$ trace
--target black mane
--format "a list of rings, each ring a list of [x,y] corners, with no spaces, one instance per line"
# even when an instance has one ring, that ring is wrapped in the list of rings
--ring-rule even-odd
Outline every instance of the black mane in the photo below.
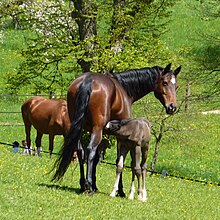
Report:
[[[114,76],[116,77],[119,82],[123,87],[125,89],[129,96],[133,98],[133,102],[139,99],[148,93],[154,90],[158,79],[160,77],[158,76],[164,68],[157,66],[154,67],[150,68],[136,69],[134,69],[123,72],[116,73]]]

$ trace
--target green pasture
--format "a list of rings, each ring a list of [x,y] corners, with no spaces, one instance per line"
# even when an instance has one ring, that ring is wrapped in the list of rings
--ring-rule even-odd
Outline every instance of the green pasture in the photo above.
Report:
[[[0,211],[0,219],[4,220],[11,219],[48,219],[126,219],[218,219],[220,213],[219,206],[219,187],[214,185],[197,183],[176,178],[167,177],[163,178],[159,175],[155,175],[151,177],[147,176],[147,182],[148,200],[144,203],[137,201],[137,196],[133,202],[126,198],[112,198],[109,196],[114,182],[115,170],[114,166],[103,163],[98,166],[97,173],[97,185],[99,189],[98,193],[91,197],[86,194],[79,194],[79,166],[72,164],[68,170],[62,182],[56,183],[50,182],[51,174],[48,174],[53,165],[55,158],[49,159],[47,154],[43,154],[42,158],[12,153],[10,147],[0,145]],[[130,169],[124,169],[124,189],[127,195],[130,187],[131,174]]]
[[[49,159],[48,153],[43,153],[41,158],[12,153],[12,147],[0,143],[0,220],[20,220],[81,219],[91,220],[108,219],[150,219],[154,220],[169,219],[219,219],[220,213],[219,199],[220,195],[220,114],[202,114],[201,112],[220,108],[219,96],[200,99],[192,99],[203,92],[206,84],[197,81],[191,87],[191,98],[186,113],[183,104],[178,114],[167,119],[166,126],[167,131],[163,134],[156,166],[156,174],[152,176],[147,175],[148,202],[142,203],[137,201],[137,195],[133,202],[126,198],[110,198],[110,194],[114,183],[115,173],[116,146],[113,140],[111,148],[107,150],[105,161],[111,164],[101,163],[97,169],[97,185],[100,191],[91,197],[86,194],[79,194],[79,167],[76,162],[70,166],[62,182],[55,183],[50,181],[52,176],[49,172],[52,168],[55,161],[56,155]],[[0,73],[2,77],[0,83],[0,132],[0,142],[9,143],[16,141],[21,142],[25,137],[24,128],[20,111],[21,104],[31,96],[1,95],[10,93],[7,89],[7,77],[18,71],[19,65],[23,59],[19,50],[26,45],[23,39],[24,31],[5,29],[3,41],[0,46],[1,62]],[[203,46],[198,39],[198,34],[201,29],[209,29],[201,23],[201,17],[194,17],[193,12],[184,19],[189,8],[187,1],[180,1],[174,10],[173,20],[169,26],[169,31],[164,35],[164,39],[172,51],[182,51],[183,55],[177,56],[176,60],[172,60],[174,66],[181,65],[183,67],[179,76],[178,107],[184,99],[185,93],[185,83],[190,75],[197,77],[198,73],[190,72],[194,64],[192,57],[183,58],[189,49],[194,51],[194,46]],[[162,106],[152,93],[133,106],[132,117],[143,117],[149,119],[153,126],[158,126],[165,116]],[[125,168],[123,177],[125,191],[128,196],[131,178],[131,172],[129,168]],[[155,138],[152,134],[150,145],[148,161],[148,168],[150,167],[155,147]],[[55,138],[54,152],[58,153],[63,142],[63,137],[59,136]],[[43,151],[48,151],[48,136],[44,135],[42,142]],[[32,128],[32,146],[35,147],[35,139],[36,131]],[[162,170],[167,170],[169,175],[163,179],[161,175]],[[124,164],[130,165],[129,154]],[[212,29],[216,31],[217,27],[213,25]],[[20,93],[27,93],[24,88]]]
[[[97,185],[100,192],[91,197],[86,194],[79,194],[79,168],[76,163],[71,165],[64,177],[62,182],[55,183],[50,181],[53,174],[48,174],[52,168],[56,158],[54,154],[51,160],[46,152],[41,158],[11,153],[12,147],[1,144],[0,149],[0,219],[115,219],[218,219],[220,212],[218,203],[220,194],[219,188],[220,174],[219,158],[220,154],[219,141],[219,130],[220,115],[211,114],[203,115],[199,112],[192,114],[181,112],[172,118],[172,129],[165,134],[160,145],[160,149],[156,168],[157,174],[147,177],[148,201],[144,203],[138,202],[136,197],[133,202],[126,198],[110,198],[110,194],[114,183],[115,173],[115,166],[102,162],[97,169]],[[1,123],[9,123],[1,127],[0,142],[11,143],[16,140],[20,142],[25,136],[20,113],[0,113]],[[1,101],[2,111],[20,111],[20,106],[24,98],[15,97],[10,99]],[[133,106],[133,117],[144,116],[153,122],[157,122],[155,118],[158,112],[157,108],[155,114],[150,115],[142,102]],[[114,164],[116,156],[116,148],[113,141],[111,148],[107,150],[105,161]],[[124,168],[124,189],[128,196],[131,177],[130,168]],[[151,162],[156,140],[152,135],[150,146],[148,168]],[[56,136],[54,153],[59,151],[63,141],[62,136]],[[48,136],[44,135],[42,143],[43,150],[48,152]],[[169,176],[164,178],[160,174],[162,170],[168,170]],[[32,141],[34,141],[36,132],[32,129]],[[126,165],[130,166],[129,155],[126,161]],[[190,178],[201,182],[186,180]]]
[[[219,162],[220,150],[219,146],[220,122],[220,114],[203,114],[199,111],[191,113],[187,113],[181,111],[165,123],[166,125],[165,129],[169,128],[167,132],[163,133],[163,137],[160,146],[158,158],[155,171],[161,173],[162,170],[167,170],[169,174],[201,181],[215,183],[220,183],[220,169]],[[0,104],[1,104],[0,123],[1,131],[0,138],[0,142],[11,143],[15,140],[21,142],[25,137],[24,128],[20,108],[23,102],[30,97],[24,96],[10,96],[8,97],[1,97]],[[160,125],[162,119],[167,116],[162,112],[162,116],[158,116],[160,113],[161,105],[158,101],[154,103],[141,102],[134,104],[132,117],[144,117],[150,120],[151,124],[155,127]],[[107,149],[106,157],[105,158],[107,162],[115,163],[116,151],[115,141],[112,141],[112,145],[110,149]],[[151,135],[148,163],[149,168],[153,157],[155,145],[155,137]],[[59,152],[63,142],[63,136],[56,136],[54,150],[55,153]],[[43,135],[42,146],[44,151],[48,151],[48,135]],[[35,147],[36,130],[32,128],[31,138],[32,140],[32,146]],[[130,165],[129,155],[126,161],[126,166]]]

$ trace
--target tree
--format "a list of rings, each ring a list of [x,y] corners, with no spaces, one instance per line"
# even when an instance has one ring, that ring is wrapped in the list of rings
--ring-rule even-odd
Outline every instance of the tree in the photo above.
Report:
[[[193,51],[197,53],[195,60],[201,68],[203,73],[202,76],[202,81],[207,84],[207,95],[220,94],[220,73],[219,75],[220,69],[220,34],[219,30],[220,10],[220,2],[217,0],[210,0],[206,1],[202,0],[199,0],[199,7],[195,8],[200,14],[204,23],[203,29],[201,29],[199,33],[200,39],[200,47],[195,51]]]
[[[27,47],[22,53],[25,60],[21,65],[17,74],[8,76],[8,82],[11,90],[15,91],[23,86],[32,87],[34,92],[53,90],[64,90],[73,78],[82,72],[87,71],[95,71],[102,72],[111,70],[120,71],[130,68],[141,67],[163,63],[173,56],[164,46],[159,37],[166,29],[167,18],[170,13],[169,9],[175,4],[173,0],[140,0],[136,1],[128,0],[109,0],[105,1],[97,0],[83,0],[69,1],[69,5],[64,1],[40,0],[36,1],[24,0],[16,5],[16,18],[18,22],[18,27],[24,31],[27,42]],[[13,4],[9,4],[6,15],[11,15],[12,7]],[[11,0],[6,2],[17,3]]]

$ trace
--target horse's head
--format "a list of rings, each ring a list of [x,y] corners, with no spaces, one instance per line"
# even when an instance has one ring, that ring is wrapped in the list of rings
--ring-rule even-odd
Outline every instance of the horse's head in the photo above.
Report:
[[[176,100],[176,90],[178,85],[177,84],[176,78],[181,69],[181,66],[180,66],[176,69],[174,71],[170,69],[171,67],[171,63],[167,65],[165,69],[163,69],[159,80],[155,90],[154,93],[156,98],[160,100],[160,101],[163,105],[165,107],[167,115],[168,114],[173,114],[176,110],[176,105],[177,107]]]

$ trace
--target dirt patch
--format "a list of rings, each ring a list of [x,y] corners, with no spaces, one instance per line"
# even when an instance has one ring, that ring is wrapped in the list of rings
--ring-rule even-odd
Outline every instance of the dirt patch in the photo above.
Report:
[[[205,115],[208,114],[220,114],[220,110],[212,110],[203,112],[201,113]]]

